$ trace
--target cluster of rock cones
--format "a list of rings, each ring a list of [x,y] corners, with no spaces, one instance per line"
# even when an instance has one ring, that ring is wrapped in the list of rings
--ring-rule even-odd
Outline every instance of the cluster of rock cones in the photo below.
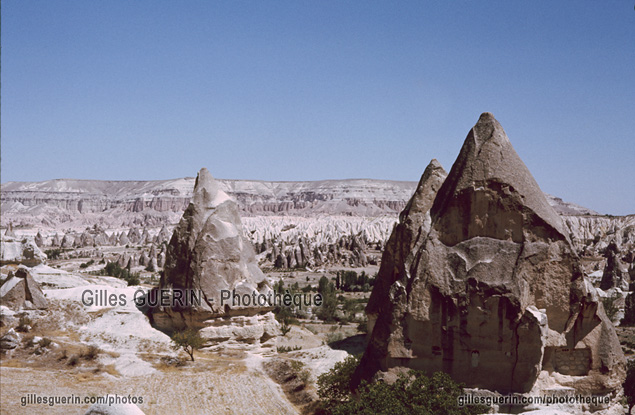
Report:
[[[370,338],[368,346],[354,378],[355,382],[409,368],[428,372],[443,371],[468,386],[506,392],[529,392],[542,372],[561,374],[578,391],[605,393],[619,389],[624,377],[625,360],[613,326],[607,317],[592,285],[586,281],[581,265],[564,225],[513,148],[503,129],[490,113],[484,113],[468,135],[449,175],[435,159],[427,167],[415,192],[405,208],[385,248],[378,277],[367,308]],[[253,250],[240,235],[240,219],[236,204],[222,191],[206,169],[202,169],[197,178],[193,199],[176,229],[167,250],[165,270],[159,289],[197,289],[204,293],[205,302],[197,308],[186,310],[164,309],[152,311],[156,323],[165,328],[187,325],[204,326],[203,321],[214,317],[254,313],[260,309],[237,310],[219,307],[221,289],[248,293],[269,291],[270,287],[256,262]]]

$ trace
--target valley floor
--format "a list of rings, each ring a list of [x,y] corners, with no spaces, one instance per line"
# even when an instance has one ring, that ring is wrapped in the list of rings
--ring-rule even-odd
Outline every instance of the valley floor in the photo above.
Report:
[[[23,367],[0,367],[0,399],[2,403],[0,414],[84,414],[91,404],[50,406],[41,404],[21,406],[21,397],[31,394],[42,396],[63,396],[74,395],[80,398],[110,394],[139,396],[143,397],[143,403],[138,405],[147,415],[176,414],[298,414],[297,410],[286,398],[280,386],[258,369],[246,367],[243,361],[224,361],[214,358],[199,356],[195,362],[183,367],[171,368],[148,375],[135,377],[117,377],[104,374],[83,373],[71,370]]]

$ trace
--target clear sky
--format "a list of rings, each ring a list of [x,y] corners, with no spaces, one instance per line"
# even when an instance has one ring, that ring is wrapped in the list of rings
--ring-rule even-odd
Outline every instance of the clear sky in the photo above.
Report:
[[[283,180],[370,178],[417,181],[430,159],[435,157],[449,171],[469,130],[483,111],[491,111],[502,124],[516,149],[544,191],[604,213],[619,214],[635,213],[635,13],[633,0],[483,1],[125,1],[3,0],[1,14],[1,181],[39,181],[57,178],[129,180],[163,179],[192,176],[203,166],[220,178]]]

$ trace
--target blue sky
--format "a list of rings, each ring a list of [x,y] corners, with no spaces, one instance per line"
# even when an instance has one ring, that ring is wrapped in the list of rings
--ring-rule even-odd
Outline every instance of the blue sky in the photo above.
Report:
[[[635,14],[633,1],[367,1],[66,1],[6,0],[2,1],[1,181],[38,181],[59,178],[130,180],[163,179],[194,175],[205,165],[215,177],[272,180],[309,180],[347,178],[373,178],[417,181],[431,158],[437,158],[448,171],[470,129],[483,111],[492,111],[544,191],[604,213],[620,214],[635,213]]]

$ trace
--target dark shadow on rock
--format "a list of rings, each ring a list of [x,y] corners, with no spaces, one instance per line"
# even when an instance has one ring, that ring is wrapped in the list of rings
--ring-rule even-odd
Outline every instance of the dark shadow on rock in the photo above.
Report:
[[[332,349],[343,350],[347,352],[352,355],[362,354],[365,351],[367,343],[366,334],[359,334],[328,344]]]

